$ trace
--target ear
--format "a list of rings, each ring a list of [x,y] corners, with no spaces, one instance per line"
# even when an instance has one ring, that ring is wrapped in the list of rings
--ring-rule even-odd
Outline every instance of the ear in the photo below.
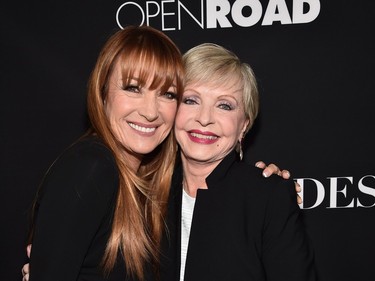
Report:
[[[247,118],[244,122],[243,127],[240,134],[239,138],[239,142],[241,142],[245,135],[246,131],[247,128],[250,122],[251,121]]]

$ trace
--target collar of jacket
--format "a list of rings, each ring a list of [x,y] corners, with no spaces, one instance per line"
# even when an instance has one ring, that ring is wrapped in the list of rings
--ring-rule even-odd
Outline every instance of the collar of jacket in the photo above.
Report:
[[[224,181],[231,167],[235,162],[239,161],[239,157],[235,151],[235,149],[228,154],[208,176],[206,179],[206,182],[208,186],[214,188],[220,184],[217,184],[223,181]],[[177,187],[177,186],[181,187],[182,185],[183,175],[183,171],[182,164],[180,159],[179,157],[176,163],[176,166],[172,181],[172,186]],[[178,190],[176,190],[179,194]]]

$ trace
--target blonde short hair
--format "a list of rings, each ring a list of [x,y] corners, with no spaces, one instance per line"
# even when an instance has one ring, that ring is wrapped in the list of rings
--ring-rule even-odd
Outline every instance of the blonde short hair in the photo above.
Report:
[[[211,43],[203,43],[189,50],[183,55],[183,59],[185,70],[185,85],[196,83],[201,84],[201,83],[218,86],[222,86],[222,85],[239,87],[239,89],[242,93],[242,100],[244,108],[244,113],[249,122],[248,126],[245,133],[251,128],[258,113],[259,109],[259,99],[256,79],[253,71],[250,66],[246,63],[241,62],[239,58],[232,52],[221,46]]]

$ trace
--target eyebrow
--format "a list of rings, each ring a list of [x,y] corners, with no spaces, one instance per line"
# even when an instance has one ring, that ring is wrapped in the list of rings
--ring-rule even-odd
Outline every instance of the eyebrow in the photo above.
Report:
[[[219,99],[228,98],[234,100],[238,105],[240,103],[237,99],[236,97],[229,95],[223,94],[225,95],[221,95],[218,97]]]

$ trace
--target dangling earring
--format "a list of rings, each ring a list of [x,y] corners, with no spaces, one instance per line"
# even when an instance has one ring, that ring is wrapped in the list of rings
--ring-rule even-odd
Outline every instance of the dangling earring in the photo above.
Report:
[[[242,143],[242,139],[239,143],[239,155],[241,161],[243,158],[243,154]]]
[[[242,139],[238,141],[238,143],[236,147],[236,150],[239,155],[240,160],[244,159],[243,158],[243,154],[242,143],[243,137]]]

